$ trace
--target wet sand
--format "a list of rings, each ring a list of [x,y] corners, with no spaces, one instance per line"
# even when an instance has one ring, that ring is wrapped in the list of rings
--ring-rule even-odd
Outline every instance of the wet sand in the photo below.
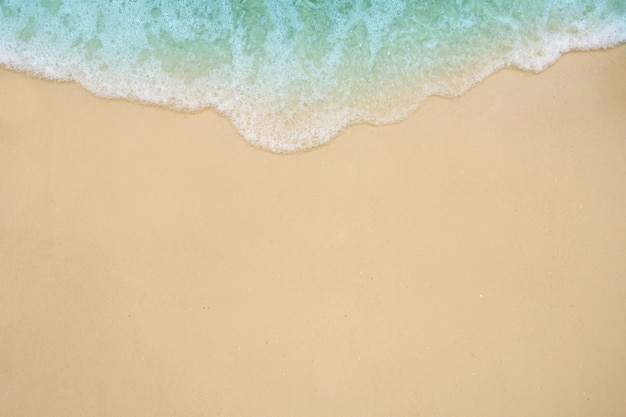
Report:
[[[209,111],[191,115],[93,96],[77,86],[37,80],[1,69],[0,75],[0,416],[224,416],[228,417],[367,416],[626,416],[626,81],[626,45],[609,51],[569,54],[539,76],[510,70],[499,72],[459,99],[431,98],[407,121],[384,127],[354,126],[326,146],[302,154],[276,155],[253,148],[237,135],[227,120]]]

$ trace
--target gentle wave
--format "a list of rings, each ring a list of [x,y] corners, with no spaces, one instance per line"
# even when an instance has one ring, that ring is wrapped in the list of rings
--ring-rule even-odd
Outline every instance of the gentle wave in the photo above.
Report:
[[[243,136],[254,145],[278,152],[298,151],[325,143],[347,125],[364,122],[375,124],[389,123],[402,119],[430,95],[457,96],[498,69],[509,66],[539,72],[567,51],[605,48],[626,41],[626,2],[622,0],[219,0],[142,1],[104,0],[44,1],[0,0],[0,65],[44,78],[77,82],[99,96],[134,100],[189,111],[211,107],[227,116]]]

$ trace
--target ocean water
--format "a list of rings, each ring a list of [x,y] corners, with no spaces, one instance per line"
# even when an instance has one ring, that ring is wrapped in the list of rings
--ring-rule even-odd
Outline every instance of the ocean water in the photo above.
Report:
[[[536,72],[544,69],[566,51],[605,48],[626,41],[626,0],[140,0],[0,0],[0,65],[47,79],[75,81],[98,96],[133,100],[189,111],[212,108],[227,116],[245,139],[257,146],[278,152],[303,150],[326,142],[347,125],[365,122],[375,124],[390,123],[404,118],[430,95],[456,96],[502,67],[515,67]]]

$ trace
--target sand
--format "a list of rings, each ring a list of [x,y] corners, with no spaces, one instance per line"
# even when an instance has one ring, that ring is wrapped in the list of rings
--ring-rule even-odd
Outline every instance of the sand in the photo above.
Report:
[[[539,76],[512,70],[500,71],[459,99],[430,98],[409,120],[388,127],[351,126],[330,144],[302,154],[276,155],[252,147],[241,139],[226,119],[210,111],[192,115],[93,96],[77,86],[34,79],[2,69],[0,75],[0,416],[224,416],[228,417],[369,416],[626,416],[626,101],[626,45],[609,51],[569,54]]]

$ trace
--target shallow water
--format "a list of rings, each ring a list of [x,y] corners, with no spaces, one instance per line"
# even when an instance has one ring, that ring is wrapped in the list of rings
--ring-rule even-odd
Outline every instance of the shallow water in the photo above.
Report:
[[[430,95],[456,96],[500,68],[512,66],[534,71],[542,70],[567,50],[604,48],[626,41],[626,2],[622,0],[449,0],[420,1],[400,0],[184,0],[178,1],[64,0],[0,0],[0,65],[49,79],[76,81],[97,95],[135,100],[183,110],[195,110],[211,107],[226,115],[249,143],[274,151],[287,152],[310,148],[328,141],[347,125],[362,122],[391,123],[404,117]]]

